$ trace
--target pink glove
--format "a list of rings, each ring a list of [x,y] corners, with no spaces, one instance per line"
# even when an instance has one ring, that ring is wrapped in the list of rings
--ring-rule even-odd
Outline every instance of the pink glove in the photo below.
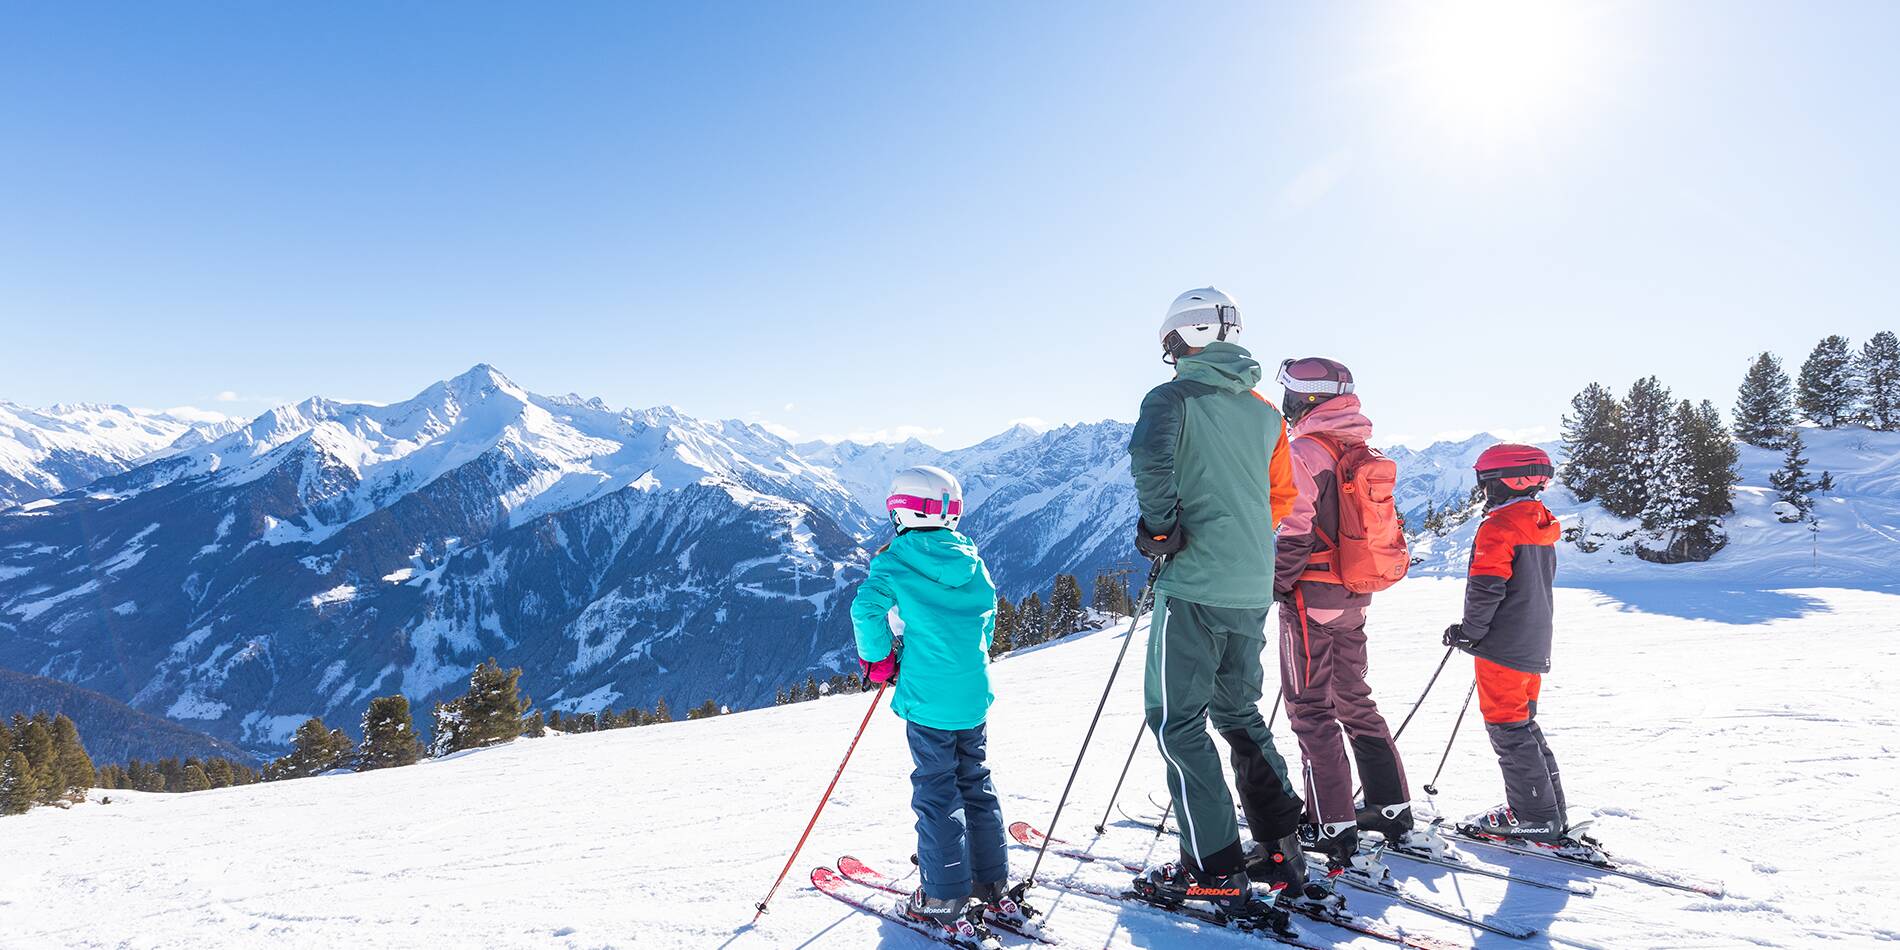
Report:
[[[895,681],[898,667],[895,651],[877,662],[870,662],[860,659],[860,665],[866,678],[872,683],[883,684]]]

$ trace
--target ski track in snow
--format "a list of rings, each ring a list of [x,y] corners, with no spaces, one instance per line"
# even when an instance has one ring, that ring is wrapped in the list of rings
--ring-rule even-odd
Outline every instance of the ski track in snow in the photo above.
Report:
[[[930,942],[812,891],[807,872],[848,852],[909,883],[914,842],[902,722],[880,709],[809,843],[757,928],[746,926],[831,775],[871,696],[856,694],[699,722],[532,740],[408,768],[175,796],[103,791],[113,802],[0,819],[0,947],[485,947],[926,948]],[[1362,893],[1348,894],[1354,911],[1481,947],[1694,948],[1892,945],[1900,927],[1890,896],[1900,885],[1900,865],[1875,831],[1900,813],[1894,696],[1900,684],[1900,596],[1862,591],[1800,590],[1814,606],[1800,615],[1744,625],[1645,613],[1590,591],[1559,589],[1559,650],[1539,708],[1580,819],[1595,816],[1597,834],[1625,861],[1725,885],[1721,901],[1487,851],[1485,861],[1594,881],[1596,897],[1568,895],[1397,860],[1391,866],[1415,887],[1547,930],[1525,942],[1473,932]],[[1115,631],[1080,636],[998,663],[990,761],[1010,819],[1045,826],[1121,638]],[[1440,655],[1435,631],[1459,612],[1460,583],[1414,579],[1378,599],[1372,614],[1373,686],[1392,722],[1403,716]],[[1114,817],[1099,843],[1092,831],[1140,718],[1141,642],[1134,643],[1057,836],[1109,853],[1167,859],[1175,845]],[[1048,925],[1069,948],[1271,947],[1154,912],[1041,889]],[[1469,663],[1455,659],[1401,743],[1415,787],[1428,778],[1464,696]],[[1440,783],[1445,812],[1475,812],[1502,797],[1495,764],[1473,712]],[[1122,796],[1132,814],[1161,786],[1159,757],[1145,740]],[[1116,871],[1049,857],[1041,874],[1119,884]],[[1385,945],[1302,923],[1312,940],[1357,948]],[[1276,731],[1282,753],[1298,761],[1282,715]],[[1027,873],[1033,854],[1012,847],[1013,873]]]

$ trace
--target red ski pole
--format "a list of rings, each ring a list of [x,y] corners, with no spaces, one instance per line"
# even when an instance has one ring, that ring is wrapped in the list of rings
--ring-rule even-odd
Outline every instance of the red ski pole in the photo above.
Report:
[[[765,897],[756,904],[757,911],[752,921],[753,925],[766,912],[769,902],[794,863],[840,778],[883,695],[889,681],[879,684],[870,707],[867,711],[832,779],[786,864]]]

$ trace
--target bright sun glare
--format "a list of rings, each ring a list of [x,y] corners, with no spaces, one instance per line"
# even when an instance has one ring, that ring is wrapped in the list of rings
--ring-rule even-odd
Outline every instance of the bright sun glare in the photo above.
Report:
[[[1404,42],[1411,49],[1401,73],[1425,118],[1452,134],[1494,140],[1535,135],[1541,127],[1564,120],[1566,111],[1578,105],[1580,94],[1596,83],[1601,51],[1588,7],[1573,0],[1444,0],[1417,5]]]

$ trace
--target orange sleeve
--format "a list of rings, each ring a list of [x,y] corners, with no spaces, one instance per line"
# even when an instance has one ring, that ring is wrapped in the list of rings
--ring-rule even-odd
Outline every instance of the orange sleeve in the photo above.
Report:
[[[1505,519],[1497,517],[1487,517],[1480,525],[1474,540],[1474,547],[1469,569],[1469,577],[1493,577],[1508,580],[1513,575],[1513,562],[1518,542]]]
[[[1271,454],[1269,470],[1271,519],[1276,529],[1292,510],[1299,493],[1294,482],[1293,463],[1285,423],[1282,419],[1278,440]]]

